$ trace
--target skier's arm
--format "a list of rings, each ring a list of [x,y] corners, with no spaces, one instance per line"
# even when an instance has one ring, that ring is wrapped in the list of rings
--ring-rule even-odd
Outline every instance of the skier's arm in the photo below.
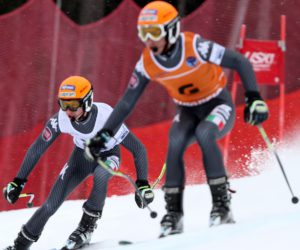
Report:
[[[252,66],[248,59],[238,52],[231,50],[220,45],[214,42],[198,37],[196,41],[196,45],[197,51],[202,60],[219,65],[223,67],[232,69],[237,71],[241,79],[246,92],[249,91],[254,91],[258,92],[258,89],[255,74]]]
[[[132,75],[125,93],[114,108],[113,112],[111,114],[106,122],[104,126],[104,130],[105,129],[115,132],[117,128],[121,126],[121,125],[129,115],[132,111],[138,100],[141,96],[149,81],[149,79],[144,75],[140,72],[135,69]]]
[[[263,122],[268,119],[269,115],[268,107],[266,103],[261,96],[258,89],[255,74],[252,66],[248,59],[247,59],[241,54],[232,50],[225,49],[224,55],[221,62],[221,66],[233,69],[237,71],[242,81],[245,91],[245,99],[246,105],[244,111],[244,121],[252,125],[257,125]]]
[[[241,54],[235,51],[229,49],[225,49],[224,55],[220,65],[237,71],[242,81],[245,91],[258,91],[258,89],[255,74],[252,66],[248,59]]]
[[[61,133],[58,126],[57,125],[57,114],[55,114],[46,124],[43,130],[39,136],[37,138],[31,145],[27,151],[20,168],[16,176],[17,178],[26,180],[38,161],[43,154],[47,149],[55,140],[60,134]]]
[[[57,114],[51,118],[46,124],[42,132],[32,145],[29,148],[24,158],[20,168],[15,178],[10,182],[7,185],[4,189],[4,196],[6,200],[10,203],[14,203],[18,200],[19,196],[22,191],[24,187],[28,177],[31,172],[42,155],[57,137],[61,133],[57,125]]]
[[[154,198],[154,194],[148,181],[148,168],[147,153],[145,148],[143,144],[137,139],[131,131],[122,142],[121,144],[128,150],[130,151],[134,158],[135,165],[137,178],[136,183],[140,193],[148,204],[152,202]],[[140,196],[136,191],[135,194],[135,201],[138,207],[143,208],[146,206]]]
[[[148,178],[148,164],[147,153],[146,149],[140,140],[131,132],[128,133],[128,134],[122,142],[121,145],[125,147],[132,155],[134,159],[134,161],[136,172],[137,179],[143,180],[147,180]]]
[[[99,151],[106,148],[107,142],[109,142],[110,138],[114,136],[118,129],[131,112],[149,82],[149,78],[146,73],[142,65],[142,60],[140,59],[137,64],[133,73],[131,77],[126,91],[124,95],[120,100],[115,107],[113,111],[108,118],[102,129],[91,139],[86,142],[85,152],[88,158],[95,160],[99,157]]]
[[[241,78],[245,91],[245,98],[246,106],[244,112],[244,121],[252,125],[257,125],[261,123],[267,119],[269,114],[267,104],[263,100],[258,90],[255,74],[252,66],[248,59],[247,59],[241,54],[232,50],[226,48],[216,43],[198,37],[198,39],[196,42],[196,48],[199,55],[203,60],[224,67],[236,70]]]

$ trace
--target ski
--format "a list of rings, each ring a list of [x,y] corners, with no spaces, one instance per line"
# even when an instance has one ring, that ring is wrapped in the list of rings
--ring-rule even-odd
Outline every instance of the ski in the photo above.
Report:
[[[70,250],[65,247],[62,248],[53,248],[49,250]],[[84,247],[83,246],[83,248],[84,248]]]
[[[94,242],[86,245],[79,249],[87,249],[91,248],[93,249],[96,247],[110,247],[123,246],[136,244],[140,244],[145,243],[151,240],[156,240],[161,238],[162,237],[157,237],[157,238],[145,240],[136,240],[138,241],[130,240],[105,240],[98,242]],[[54,248],[48,249],[51,250],[70,250],[64,246],[64,247]]]
[[[120,240],[119,242],[118,240],[118,245],[123,245],[121,246],[125,245],[129,245],[139,243],[137,242],[125,240]],[[61,248],[54,248],[48,250],[69,250],[65,247]],[[88,248],[88,244],[87,246],[80,248],[83,249]]]
[[[174,232],[172,232],[172,227],[166,226],[161,228],[161,232],[159,236],[159,238],[162,238],[167,236],[170,235],[174,234]]]
[[[71,250],[69,249],[68,248],[64,246],[65,247],[59,248],[53,248],[49,250]],[[81,247],[81,249],[84,249],[88,247],[88,245]]]
[[[98,242],[94,242],[87,244],[80,248],[80,250],[87,249],[92,249],[99,248],[99,249],[107,247],[114,247],[119,246],[118,240],[114,240],[106,239],[108,240],[103,240]],[[49,250],[70,250],[65,246],[57,248],[52,248]]]

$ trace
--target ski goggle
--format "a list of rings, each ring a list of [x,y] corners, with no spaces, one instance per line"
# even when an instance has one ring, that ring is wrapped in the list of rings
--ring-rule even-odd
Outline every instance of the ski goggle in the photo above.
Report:
[[[154,41],[158,41],[164,37],[165,37],[167,33],[166,32],[164,26],[165,25],[138,25],[138,35],[142,42],[146,42],[149,38],[150,39]]]
[[[65,100],[59,99],[58,101],[60,108],[64,111],[70,110],[70,111],[74,112],[78,110],[78,109],[82,107],[82,101],[80,100]]]

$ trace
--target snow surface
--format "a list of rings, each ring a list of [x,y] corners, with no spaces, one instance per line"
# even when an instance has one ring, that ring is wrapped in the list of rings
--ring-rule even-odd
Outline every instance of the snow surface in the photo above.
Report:
[[[152,209],[158,212],[158,217],[152,220],[147,209],[139,209],[135,204],[133,195],[107,198],[103,215],[93,236],[89,250],[104,249],[141,250],[174,249],[183,250],[221,250],[244,250],[265,249],[280,250],[284,249],[295,250],[300,250],[300,203],[292,205],[290,192],[275,158],[266,150],[253,152],[250,167],[261,172],[259,175],[231,180],[231,188],[237,191],[233,196],[232,207],[237,224],[225,225],[212,228],[208,228],[208,218],[211,207],[211,199],[207,184],[186,187],[184,202],[185,216],[184,220],[185,230],[183,234],[171,236],[161,239],[157,239],[160,228],[160,220],[165,212],[162,190],[155,190],[155,201],[150,205]],[[70,233],[75,229],[82,215],[81,208],[83,201],[66,201],[48,222],[39,241],[32,246],[31,250],[45,250],[63,246]],[[37,208],[32,208],[6,212],[0,212],[0,250],[12,243],[20,229],[21,225],[25,223]],[[284,146],[281,146],[277,149],[295,195],[300,195],[300,140],[294,138],[294,142],[290,142]],[[119,240],[126,240],[135,241],[134,245],[121,246],[117,245]]]

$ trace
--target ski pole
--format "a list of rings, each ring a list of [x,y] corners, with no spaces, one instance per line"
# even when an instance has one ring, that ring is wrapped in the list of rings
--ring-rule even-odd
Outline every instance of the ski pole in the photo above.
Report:
[[[157,184],[159,183],[163,176],[166,170],[166,164],[165,162],[160,173],[158,177],[152,186],[151,189],[154,189]]]
[[[260,124],[258,125],[257,126],[259,131],[266,144],[268,148],[274,155],[279,165],[283,175],[287,184],[289,189],[292,196],[292,200],[291,198],[292,203],[297,204],[299,200],[297,196],[295,196],[293,192],[289,182],[283,166],[278,154],[277,153],[275,149],[269,139],[262,125]]]
[[[115,176],[117,176],[125,179],[129,181],[135,189],[135,190],[142,200],[142,201],[145,205],[149,211],[150,213],[151,218],[156,218],[157,216],[157,212],[153,211],[149,206],[147,202],[143,196],[142,195],[139,189],[135,183],[130,176],[129,176],[118,170],[119,171],[116,171],[112,169],[104,162],[99,158],[98,157],[97,162],[98,164],[111,174]]]
[[[33,193],[21,193],[19,196],[19,198],[25,198],[30,197],[30,198],[27,203],[27,207],[29,208],[33,207],[33,200],[35,196]]]

